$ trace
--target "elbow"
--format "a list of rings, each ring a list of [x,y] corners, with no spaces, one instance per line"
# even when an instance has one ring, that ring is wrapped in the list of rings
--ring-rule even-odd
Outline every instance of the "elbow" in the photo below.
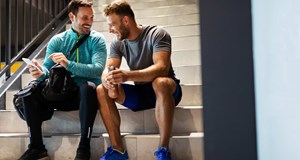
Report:
[[[169,71],[169,67],[167,66],[163,67],[160,67],[159,72],[159,76],[164,77],[168,76]]]

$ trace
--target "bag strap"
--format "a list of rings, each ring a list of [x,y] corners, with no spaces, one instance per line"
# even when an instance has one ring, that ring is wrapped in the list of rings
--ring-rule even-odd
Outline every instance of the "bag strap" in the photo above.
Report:
[[[66,54],[66,58],[67,57],[73,53],[89,36],[89,34],[86,35],[79,40],[74,46],[71,50],[72,51],[70,51]]]

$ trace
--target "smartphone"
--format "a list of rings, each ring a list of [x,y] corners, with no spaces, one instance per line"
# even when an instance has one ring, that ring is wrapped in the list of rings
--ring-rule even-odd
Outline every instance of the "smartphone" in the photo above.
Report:
[[[39,70],[40,70],[30,59],[26,58],[22,58],[22,59],[26,64],[34,67],[38,69]]]

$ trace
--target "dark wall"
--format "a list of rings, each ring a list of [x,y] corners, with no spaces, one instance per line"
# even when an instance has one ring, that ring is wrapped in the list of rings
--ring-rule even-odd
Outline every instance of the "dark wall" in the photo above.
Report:
[[[200,4],[201,44],[203,88],[204,128],[205,160],[257,160],[256,137],[255,112],[254,85],[252,49],[252,35],[251,12],[251,0],[200,0]]]

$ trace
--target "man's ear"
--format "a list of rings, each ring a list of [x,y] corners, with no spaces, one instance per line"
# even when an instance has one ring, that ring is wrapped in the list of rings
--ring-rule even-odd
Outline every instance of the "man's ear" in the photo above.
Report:
[[[75,19],[75,16],[71,11],[68,15],[70,20],[71,20],[72,23]]]
[[[128,25],[129,23],[129,17],[128,16],[124,16],[122,20],[124,22],[122,23]]]

